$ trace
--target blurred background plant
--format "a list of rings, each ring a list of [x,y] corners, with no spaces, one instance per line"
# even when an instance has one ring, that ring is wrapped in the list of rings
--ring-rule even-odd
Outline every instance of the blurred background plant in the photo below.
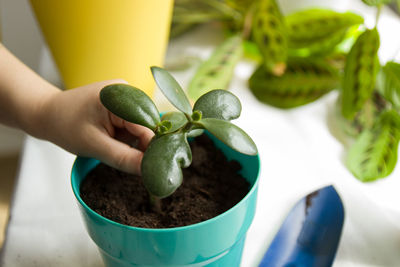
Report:
[[[212,22],[222,24],[226,38],[214,51],[211,56],[200,64],[188,86],[188,96],[194,101],[201,95],[212,89],[227,88],[232,78],[236,64],[244,57],[255,61],[258,65],[248,81],[249,89],[259,101],[278,108],[289,109],[310,103],[333,90],[339,90],[339,95],[335,109],[336,118],[344,133],[354,141],[347,152],[346,167],[362,182],[372,181],[388,176],[394,170],[397,160],[397,152],[400,139],[400,64],[393,61],[387,62],[384,66],[380,65],[377,54],[380,43],[377,27],[382,6],[388,4],[392,6],[396,3],[390,0],[361,0],[365,4],[376,8],[375,28],[369,29],[365,26],[363,16],[350,12],[338,12],[328,9],[315,8],[302,10],[284,16],[281,12],[278,2],[274,0],[176,0],[171,31],[172,38],[179,36],[199,25]]]

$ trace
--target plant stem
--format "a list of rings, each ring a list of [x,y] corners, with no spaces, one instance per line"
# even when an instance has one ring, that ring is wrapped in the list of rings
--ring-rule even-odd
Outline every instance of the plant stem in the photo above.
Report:
[[[243,24],[242,37],[243,40],[248,40],[250,37],[251,32],[252,28],[253,17],[255,9],[255,4],[252,4],[250,8],[248,10],[245,16]]]
[[[156,212],[157,213],[161,214],[162,213],[161,200],[161,199],[151,194],[148,196],[150,197],[150,201],[152,210]]]
[[[382,5],[378,5],[377,8],[376,16],[375,21],[375,26],[376,28],[380,17],[380,16],[382,8]]]

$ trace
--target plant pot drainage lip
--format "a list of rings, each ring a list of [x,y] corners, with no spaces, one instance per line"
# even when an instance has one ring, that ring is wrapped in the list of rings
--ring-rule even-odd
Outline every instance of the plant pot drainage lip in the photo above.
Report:
[[[90,214],[111,224],[115,226],[133,230],[137,231],[148,232],[171,232],[179,230],[190,230],[205,224],[207,224],[219,219],[221,217],[226,216],[231,213],[234,208],[239,205],[250,197],[257,188],[257,183],[258,185],[260,175],[261,165],[259,154],[252,156],[256,158],[259,167],[256,174],[256,179],[251,188],[244,198],[243,198],[236,204],[232,207],[226,211],[210,219],[204,221],[189,225],[185,226],[174,227],[168,228],[147,228],[131,226],[119,223],[109,219],[99,214],[93,210],[84,202],[80,196],[80,189],[76,184],[75,179],[72,178],[74,174],[74,170],[78,160],[83,157],[77,157],[74,161],[73,167],[71,173],[71,182],[72,190],[76,198],[79,202]]]

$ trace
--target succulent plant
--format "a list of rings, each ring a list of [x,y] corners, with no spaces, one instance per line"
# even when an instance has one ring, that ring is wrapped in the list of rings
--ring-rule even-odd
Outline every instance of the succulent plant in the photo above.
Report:
[[[152,67],[151,70],[156,83],[167,98],[179,111],[166,112],[160,119],[160,113],[151,99],[142,90],[126,84],[114,84],[106,86],[101,90],[100,97],[101,102],[109,111],[127,121],[144,126],[152,130],[155,134],[144,154],[141,167],[143,183],[152,198],[163,198],[169,196],[181,185],[183,177],[182,170],[191,164],[192,156],[188,141],[188,137],[199,135],[206,130],[230,147],[244,154],[253,155],[257,154],[257,149],[252,139],[240,128],[228,121],[239,117],[241,112],[241,105],[239,99],[231,93],[225,90],[213,90],[201,96],[195,103],[193,109],[179,83],[167,71],[159,67]]]

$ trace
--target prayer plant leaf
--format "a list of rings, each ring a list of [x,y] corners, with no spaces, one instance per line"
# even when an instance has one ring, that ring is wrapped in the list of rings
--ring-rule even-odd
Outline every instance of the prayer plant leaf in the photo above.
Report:
[[[225,120],[231,120],[235,119],[239,117],[241,112],[241,104],[239,99],[233,94],[227,91],[223,90],[213,90],[201,96],[196,102],[193,109],[195,111],[201,111],[202,115],[202,118],[215,118]]]
[[[100,93],[100,99],[102,104],[111,112],[117,116],[127,121],[141,125],[151,129],[151,130],[155,131],[160,121],[159,112],[150,98],[142,91],[132,86],[125,84],[112,84],[103,88]]]
[[[227,88],[232,78],[235,68],[243,53],[242,50],[242,38],[239,36],[232,36],[225,41],[219,46],[218,46],[209,59],[205,61],[200,65],[195,74],[188,87],[188,95],[190,99],[197,100],[202,95],[213,89],[223,88]]]
[[[391,110],[382,114],[380,118],[372,129],[363,131],[352,146],[349,151],[346,164],[351,172],[360,180],[364,182],[373,181],[388,176],[393,170],[397,161],[397,153],[400,136],[400,117],[395,110]]]
[[[278,5],[275,0],[259,0],[254,13],[252,31],[253,39],[257,45],[263,57],[265,68],[276,75],[282,75],[285,69],[287,57],[287,34],[285,22]]]
[[[193,114],[192,113],[192,108],[184,92],[181,87],[171,74],[162,68],[153,66],[151,69],[154,78],[159,88],[169,101],[172,104],[179,110],[189,115]]]
[[[261,101],[276,107],[283,108],[292,108],[312,102],[337,87],[340,82],[338,71],[324,61],[316,60],[294,59],[288,62],[288,66],[286,71],[280,78],[269,73],[261,66],[254,72],[249,81],[249,86],[254,95]]]
[[[146,188],[151,195],[161,198],[164,198],[170,195],[181,185],[183,177],[182,168],[186,168],[191,164],[192,158],[191,150],[186,138],[186,134],[182,133],[173,133],[164,135],[152,141],[145,152],[143,157],[141,166],[143,183]]]
[[[339,97],[338,102],[335,106],[335,116],[338,121],[341,128],[347,135],[355,137],[359,135],[363,131],[367,129],[371,129],[384,110],[388,108],[388,103],[382,96],[382,95],[375,91],[370,99],[367,100],[360,111],[357,112],[353,119],[347,119],[342,116],[340,106],[341,108],[341,100]]]
[[[340,13],[332,10],[315,8],[313,9],[307,9],[293,13],[285,17],[288,30],[288,43],[290,48],[307,48],[313,50],[322,49],[318,47],[332,48],[343,40],[346,32],[351,26],[362,24],[364,20],[362,17],[351,12]]]
[[[332,53],[337,45],[343,41],[346,35],[346,30],[341,30],[343,31],[336,32],[331,35],[309,43],[303,43],[301,46],[299,43],[295,44],[293,43],[289,43],[289,48],[288,53],[290,56],[295,55],[299,55],[304,54],[314,56],[328,55]]]
[[[385,98],[391,102],[396,108],[400,109],[400,64],[393,62],[387,62],[385,66],[381,70],[378,75],[378,88]]]
[[[161,118],[161,121],[165,121],[166,120],[170,121],[172,125],[168,132],[169,133],[174,132],[185,125],[188,121],[185,115],[181,112],[180,112],[173,111],[165,113]]]
[[[235,125],[227,121],[213,118],[204,118],[199,123],[212,134],[224,143],[233,149],[241,153],[249,155],[255,155],[258,153],[256,145],[253,141],[242,129]]]
[[[377,6],[390,3],[393,1],[391,0],[362,0],[364,3],[370,6]]]
[[[347,56],[342,84],[342,113],[345,118],[349,119],[353,119],[355,115],[362,107],[366,101],[370,98],[375,86],[376,77],[379,69],[379,61],[377,57],[377,53],[379,46],[379,36],[376,28],[371,30],[367,30],[358,37]]]

